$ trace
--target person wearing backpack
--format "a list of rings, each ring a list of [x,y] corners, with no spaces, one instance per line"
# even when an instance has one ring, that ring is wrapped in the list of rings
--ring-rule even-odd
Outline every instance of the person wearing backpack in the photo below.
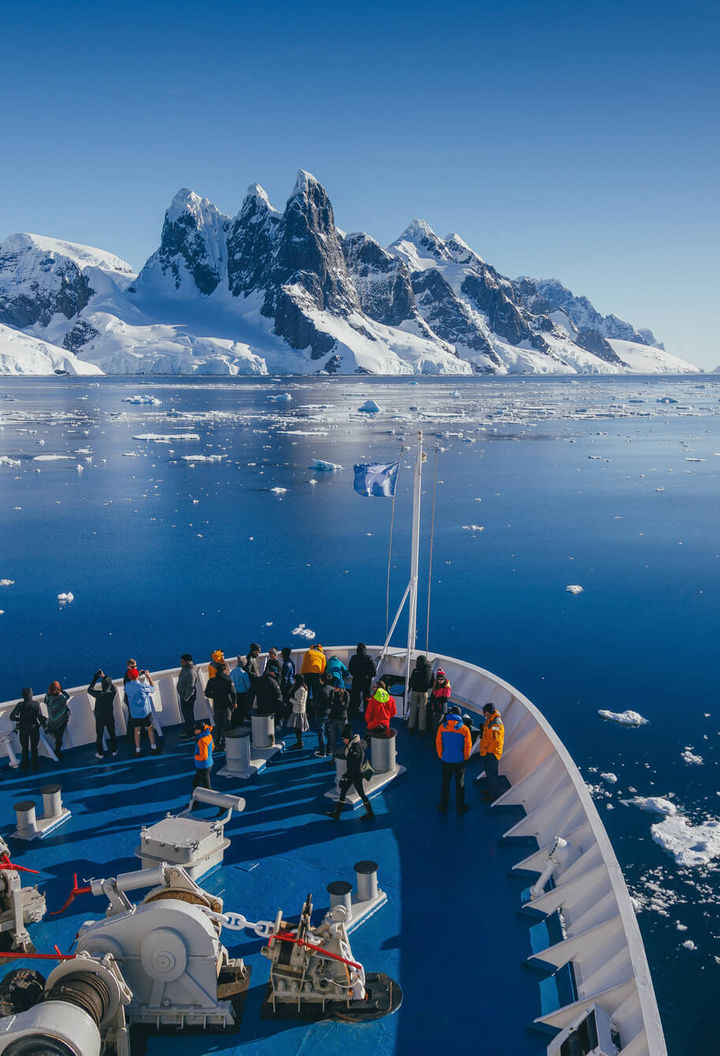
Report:
[[[16,704],[9,716],[10,720],[16,724],[22,752],[21,768],[27,772],[32,755],[32,767],[35,771],[39,766],[38,749],[40,727],[46,728],[47,721],[41,711],[38,703],[34,700],[32,688],[27,687],[22,689],[22,700]]]
[[[147,670],[139,671],[135,668],[127,670],[126,678],[125,691],[134,737],[135,755],[139,756],[141,751],[140,746],[141,730],[146,729],[152,753],[158,752],[153,725],[153,704],[154,684]]]
[[[48,691],[44,698],[48,718],[47,727],[48,731],[52,733],[54,738],[54,748],[58,761],[61,759],[62,741],[70,719],[70,710],[68,706],[69,694],[63,689],[58,681],[52,681],[49,686]]]
[[[361,740],[358,734],[354,734],[351,726],[347,725],[344,729],[342,735],[342,741],[345,746],[346,770],[339,784],[339,796],[334,809],[326,813],[333,821],[338,821],[348,790],[352,784],[366,807],[363,819],[371,820],[375,816],[372,806],[364,788],[364,772],[367,766],[365,759],[365,742]]]

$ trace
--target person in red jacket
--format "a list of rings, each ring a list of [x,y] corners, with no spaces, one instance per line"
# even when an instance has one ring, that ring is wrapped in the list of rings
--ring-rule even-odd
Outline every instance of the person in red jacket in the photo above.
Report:
[[[428,704],[432,722],[432,730],[436,731],[440,725],[447,710],[452,690],[451,684],[447,678],[443,669],[439,668],[436,673],[435,679],[430,692]]]
[[[396,715],[396,704],[394,698],[390,695],[381,681],[368,702],[365,714],[365,718],[368,734],[376,736],[389,736],[390,719]]]

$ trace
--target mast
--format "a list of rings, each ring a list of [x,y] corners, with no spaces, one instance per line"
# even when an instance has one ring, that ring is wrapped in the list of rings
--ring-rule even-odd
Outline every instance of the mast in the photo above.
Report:
[[[419,562],[420,514],[422,477],[422,465],[425,459],[423,448],[423,433],[418,431],[418,449],[414,475],[413,508],[411,535],[411,567],[409,587],[409,604],[407,650],[406,677],[406,684],[404,700],[406,714],[408,709],[409,693],[409,681],[416,641],[417,599]]]

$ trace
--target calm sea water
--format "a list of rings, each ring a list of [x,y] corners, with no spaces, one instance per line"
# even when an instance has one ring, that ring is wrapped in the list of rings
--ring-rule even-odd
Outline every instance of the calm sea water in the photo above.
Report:
[[[98,666],[120,675],[128,654],[153,669],[176,665],[185,650],[204,660],[214,650],[303,643],[291,631],[303,622],[325,642],[383,641],[385,630],[390,501],[362,499],[352,491],[353,462],[394,460],[405,443],[396,504],[391,609],[407,584],[412,442],[422,428],[428,448],[424,503],[423,579],[426,583],[435,447],[439,447],[429,648],[480,663],[515,684],[545,712],[594,788],[599,807],[640,910],[640,919],[671,1053],[716,1053],[710,1001],[718,980],[718,875],[712,867],[683,869],[650,838],[654,816],[621,802],[634,795],[671,795],[691,825],[720,817],[716,774],[720,731],[717,648],[720,619],[720,377],[690,378],[373,380],[368,378],[251,380],[3,379],[0,389],[0,455],[18,464],[0,464],[0,578],[15,581],[0,588],[0,700],[16,698],[24,684],[42,691],[52,678],[71,686],[88,680]],[[632,730],[599,719],[599,709],[640,711],[649,724]],[[162,443],[136,438],[147,434],[194,434],[197,438]],[[426,646],[426,585],[421,594],[418,645]],[[132,394],[149,394],[162,401],[158,407],[123,403]],[[370,397],[382,408],[374,417],[356,410]],[[310,468],[318,458],[344,467],[331,473]],[[76,600],[61,607],[56,595],[70,590]],[[702,763],[684,761],[687,747]]]

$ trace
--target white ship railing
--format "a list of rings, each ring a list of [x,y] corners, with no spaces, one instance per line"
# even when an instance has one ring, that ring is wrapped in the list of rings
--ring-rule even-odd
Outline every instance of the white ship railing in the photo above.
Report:
[[[508,683],[480,667],[432,652],[429,659],[444,669],[453,687],[452,699],[477,714],[490,701],[500,710],[505,726],[505,750],[500,769],[512,784],[495,805],[520,805],[526,815],[506,832],[505,837],[534,837],[539,848],[514,866],[517,871],[541,872],[557,836],[569,841],[569,857],[553,871],[554,887],[533,900],[532,908],[544,914],[561,911],[564,927],[563,940],[534,954],[534,959],[559,968],[571,961],[578,1000],[536,1018],[536,1026],[564,1029],[578,1022],[586,1010],[595,1007],[605,1012],[621,1041],[620,1056],[666,1056],[666,1047],[646,955],[636,917],[616,856],[583,778],[560,739],[536,707]],[[70,690],[71,717],[65,743],[71,747],[95,742],[94,701],[83,687]],[[151,673],[155,686],[156,726],[173,726],[183,721],[175,689],[179,668]],[[0,740],[17,753],[20,748],[7,717],[17,701],[0,704]],[[389,649],[382,670],[404,679],[407,650]],[[120,735],[126,728],[122,680],[117,680],[116,729]],[[347,663],[355,647],[339,646],[324,650]],[[195,716],[213,716],[208,701],[199,692]],[[207,665],[198,665],[203,688],[207,677]],[[293,650],[296,663],[306,650]],[[380,647],[369,647],[369,652],[379,655]],[[43,754],[51,754],[46,741]]]

